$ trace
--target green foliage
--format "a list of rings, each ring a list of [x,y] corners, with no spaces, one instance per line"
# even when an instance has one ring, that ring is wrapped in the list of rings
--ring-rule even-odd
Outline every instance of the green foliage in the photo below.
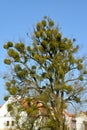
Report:
[[[84,74],[87,74],[87,71],[85,69]]]
[[[30,46],[31,45],[26,46],[26,44],[22,43],[17,43],[13,44],[12,42],[9,42],[3,46],[7,50],[8,58],[4,60],[4,63],[7,64],[12,67],[13,72],[10,81],[6,82],[6,87],[10,95],[20,95],[22,101],[23,98],[24,100],[24,106],[19,100],[19,105],[18,103],[19,108],[17,108],[18,112],[26,111],[24,112],[26,112],[28,116],[26,126],[23,123],[21,129],[24,130],[25,126],[27,130],[33,129],[36,120],[38,121],[42,115],[43,119],[42,122],[44,122],[42,126],[42,127],[47,128],[52,128],[52,130],[61,130],[63,126],[63,123],[65,126],[65,121],[63,118],[63,110],[67,108],[67,104],[71,102],[74,103],[72,102],[80,103],[81,101],[79,95],[84,91],[84,87],[82,86],[84,79],[84,73],[86,76],[87,72],[85,69],[83,72],[83,58],[77,58],[76,54],[78,51],[79,47],[74,45],[74,44],[73,40],[67,38],[62,36],[61,32],[59,31],[58,27],[56,27],[53,20],[47,17],[43,17],[45,18],[41,21],[37,23],[32,36],[32,45]],[[43,107],[40,108],[40,112],[38,106],[38,101],[41,102]],[[77,81],[78,85],[80,81],[80,86],[76,87],[74,83]],[[39,110],[40,115],[38,115],[38,114]],[[19,120],[20,116],[18,119]]]
[[[83,69],[83,65],[82,64],[78,64],[78,70],[82,70]]]
[[[20,59],[18,52],[13,49],[9,49],[8,51],[8,55],[13,58],[15,62],[18,62]]]
[[[6,81],[6,85],[5,83],[6,87],[10,87],[11,85],[11,83],[7,82]]]
[[[15,72],[22,71],[22,69],[20,65],[18,64],[16,64],[14,68],[14,70]]]
[[[81,74],[79,77],[79,80],[83,81],[83,76]]]
[[[74,100],[78,103],[80,102],[80,98],[78,97]]]
[[[5,95],[4,100],[7,101],[9,97],[7,95],[6,97]]]
[[[25,47],[23,43],[17,43],[16,42],[15,47],[20,53],[24,53]]]
[[[11,111],[13,108],[11,104],[7,104],[9,105],[6,107],[8,107],[8,111]]]
[[[4,59],[4,63],[10,65],[11,64],[11,60],[9,59]]]
[[[8,43],[4,45],[4,48],[7,49],[10,47],[13,47],[13,43],[9,41],[10,42],[6,42]]]

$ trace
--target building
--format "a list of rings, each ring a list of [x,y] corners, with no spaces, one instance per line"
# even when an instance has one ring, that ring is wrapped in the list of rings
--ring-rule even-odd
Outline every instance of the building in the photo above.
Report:
[[[69,130],[87,130],[87,112],[80,111],[80,113],[76,114],[76,115],[68,113],[67,111],[64,111],[65,115],[66,123],[68,127]]]
[[[10,116],[10,114],[7,109],[7,105],[11,102],[10,98],[8,101],[4,103],[4,105],[0,107],[0,130],[6,130],[12,127],[14,130],[15,126],[15,122],[13,118],[13,117]]]
[[[82,112],[82,111],[78,114],[77,115],[71,114],[65,110],[64,111],[64,115],[68,129],[69,130],[87,130],[87,112]],[[10,128],[15,129],[16,128],[16,124],[14,119],[10,114],[8,111],[8,104],[12,102],[13,99],[11,98],[9,98],[9,100],[5,102],[3,106],[0,106],[0,130],[8,130]],[[42,111],[42,106],[41,102],[37,105],[39,106],[39,110]],[[37,129],[36,127],[35,130]]]

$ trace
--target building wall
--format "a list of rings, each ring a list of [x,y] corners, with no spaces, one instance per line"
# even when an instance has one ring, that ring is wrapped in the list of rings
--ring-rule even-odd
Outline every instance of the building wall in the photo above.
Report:
[[[69,130],[87,130],[87,115],[83,112],[81,113],[75,117],[74,117],[67,113],[66,115],[65,113],[66,123],[67,125]]]
[[[76,118],[76,130],[85,130],[85,123],[83,122],[87,122],[87,115],[83,114],[82,114],[77,117]]]
[[[0,130],[2,130],[6,129],[7,130],[9,128],[14,128],[15,127],[14,124],[14,120],[10,115],[10,114],[7,110],[7,105],[11,102],[10,98],[0,109]]]

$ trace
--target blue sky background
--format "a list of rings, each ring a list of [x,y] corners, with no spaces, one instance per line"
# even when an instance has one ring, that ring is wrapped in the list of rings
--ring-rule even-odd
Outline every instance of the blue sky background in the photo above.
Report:
[[[65,36],[72,39],[72,38],[76,38],[77,40],[77,42],[75,43],[79,44],[80,48],[80,51],[79,51],[81,55],[87,55],[87,0],[0,0],[0,104],[2,105],[4,102],[3,98],[6,93],[4,82],[5,82],[2,78],[4,74],[5,72],[6,74],[6,67],[3,62],[4,59],[6,55],[5,49],[4,51],[3,46],[7,41],[11,41],[16,42],[20,40],[22,40],[28,43],[29,41],[29,40],[26,35],[27,32],[31,33],[35,24],[43,18],[43,16],[48,16],[54,20],[56,25],[58,25],[60,28],[61,33],[62,31],[63,36]]]

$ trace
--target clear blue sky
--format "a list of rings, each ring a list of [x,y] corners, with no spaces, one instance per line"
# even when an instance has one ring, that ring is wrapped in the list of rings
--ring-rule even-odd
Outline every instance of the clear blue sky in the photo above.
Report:
[[[3,62],[4,59],[6,55],[6,53],[3,48],[4,43],[8,42],[6,41],[11,41],[15,42],[20,40],[21,39],[25,40],[23,41],[28,41],[26,35],[27,32],[31,33],[33,28],[38,21],[42,19],[44,15],[51,17],[55,22],[55,24],[59,25],[60,28],[63,35],[64,36],[65,36],[72,39],[73,37],[77,39],[77,44],[81,45],[80,46],[80,52],[82,55],[86,55],[87,53],[87,0],[0,0],[0,104],[3,104],[4,102],[3,98],[6,93],[5,87],[4,84],[4,80],[2,79],[3,75],[6,71],[6,67]]]

